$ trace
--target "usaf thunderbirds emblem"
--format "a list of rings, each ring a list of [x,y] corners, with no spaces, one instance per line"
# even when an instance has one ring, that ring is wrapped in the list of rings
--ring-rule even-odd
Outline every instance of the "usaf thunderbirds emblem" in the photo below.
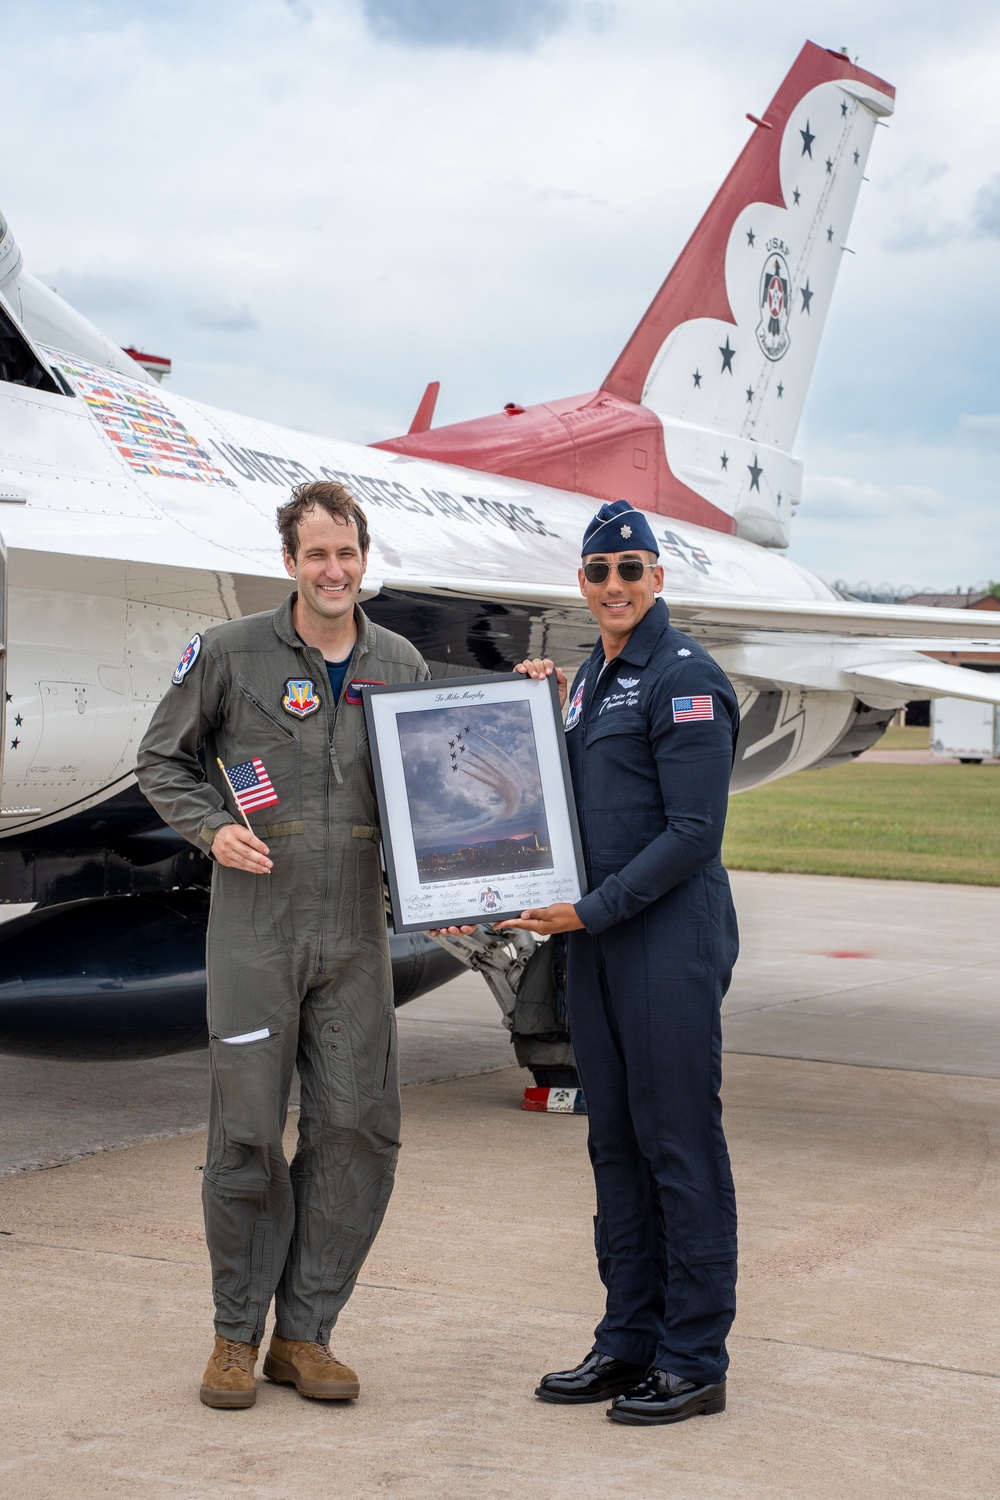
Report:
[[[579,685],[573,697],[565,722],[565,730],[571,730],[576,726],[581,716],[585,685],[585,678]]]
[[[199,633],[196,633],[187,645],[177,666],[172,675],[171,681],[175,685],[181,685],[198,658],[202,645],[202,639]]]
[[[791,306],[791,279],[785,256],[776,249],[770,249],[761,276],[759,300],[761,320],[756,330],[758,343],[768,360],[777,361],[784,356],[789,346],[788,324]],[[779,241],[783,251],[785,246]]]

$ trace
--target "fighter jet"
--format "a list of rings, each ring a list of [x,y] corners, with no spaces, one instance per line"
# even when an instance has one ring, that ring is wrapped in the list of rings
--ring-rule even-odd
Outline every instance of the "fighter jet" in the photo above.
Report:
[[[0,901],[38,903],[0,931],[0,1047],[91,1055],[169,1051],[204,1040],[203,949],[209,863],[159,822],[134,786],[135,748],[188,640],[215,622],[277,605],[289,587],[275,543],[274,510],[298,481],[327,477],[344,481],[371,515],[373,537],[364,598],[372,617],[412,639],[436,673],[506,671],[526,654],[549,654],[571,671],[589,651],[596,631],[575,584],[581,533],[598,504],[624,496],[645,513],[659,540],[673,620],[703,641],[735,682],[744,719],[732,785],[738,791],[805,767],[846,761],[875,742],[901,703],[938,694],[1000,702],[1000,678],[936,662],[922,652],[972,646],[968,612],[868,605],[845,599],[785,555],[802,486],[802,464],[791,451],[876,125],[894,110],[894,88],[840,54],[808,43],[751,131],[740,157],[610,371],[586,393],[434,429],[432,382],[407,433],[363,448],[221,411],[171,391],[26,270],[10,227],[0,218],[0,579],[5,651],[0,660]],[[394,948],[397,1002],[450,975],[456,965],[418,937]],[[979,649],[1000,640],[1000,615],[975,619]]]

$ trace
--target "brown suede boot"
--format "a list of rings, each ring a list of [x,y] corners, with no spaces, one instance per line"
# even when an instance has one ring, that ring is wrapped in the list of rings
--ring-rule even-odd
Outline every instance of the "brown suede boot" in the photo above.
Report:
[[[256,1397],[254,1368],[258,1355],[258,1347],[216,1335],[214,1350],[207,1367],[200,1393],[201,1402],[214,1408],[247,1408],[254,1404]]]
[[[357,1399],[361,1388],[356,1373],[336,1359],[328,1348],[318,1343],[284,1339],[274,1333],[263,1367],[264,1375],[273,1382],[294,1384],[299,1394],[312,1398],[332,1400]]]

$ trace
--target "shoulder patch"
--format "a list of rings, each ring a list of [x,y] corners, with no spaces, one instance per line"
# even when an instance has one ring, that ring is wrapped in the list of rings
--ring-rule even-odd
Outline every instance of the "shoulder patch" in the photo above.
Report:
[[[675,724],[714,719],[714,708],[711,694],[686,697],[672,697],[673,719]]]
[[[572,730],[578,722],[581,714],[586,678],[581,680],[573,697],[565,722],[566,731]]]
[[[181,685],[199,657],[202,647],[202,637],[196,632],[188,643],[172,676],[171,680],[174,685]]]
[[[677,655],[681,657],[686,657],[692,654],[689,648],[678,648]]]

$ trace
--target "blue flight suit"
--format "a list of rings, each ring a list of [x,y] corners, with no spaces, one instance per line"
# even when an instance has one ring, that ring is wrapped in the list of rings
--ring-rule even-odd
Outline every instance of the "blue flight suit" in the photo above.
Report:
[[[729,1361],[724,1342],[734,1317],[737,1243],[735,1194],[722,1122],[720,1010],[739,948],[736,916],[720,854],[739,717],[736,695],[726,675],[698,643],[671,626],[666,605],[657,599],[614,662],[606,664],[600,642],[573,682],[566,725],[567,746],[591,892],[575,905],[586,930],[569,935],[568,988],[570,1031],[589,1113],[589,1148],[597,1187],[596,1250],[608,1301],[593,1346],[601,1353],[707,1384],[722,1380]]]

